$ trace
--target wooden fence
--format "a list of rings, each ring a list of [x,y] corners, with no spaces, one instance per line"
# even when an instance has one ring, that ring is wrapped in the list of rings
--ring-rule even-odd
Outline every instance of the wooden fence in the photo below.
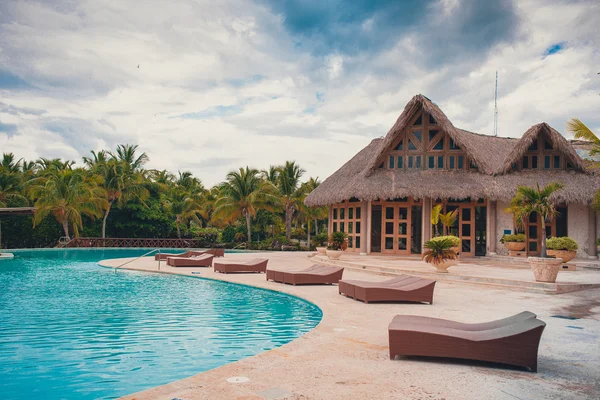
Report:
[[[87,248],[110,247],[126,247],[163,248],[197,248],[201,246],[200,240],[196,239],[171,239],[149,238],[89,238],[82,237],[78,238],[74,238],[58,247],[75,248],[83,247]]]

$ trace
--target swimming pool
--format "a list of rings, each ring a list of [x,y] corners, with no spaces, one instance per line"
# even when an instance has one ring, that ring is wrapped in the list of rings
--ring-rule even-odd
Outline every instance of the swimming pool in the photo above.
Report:
[[[124,250],[15,252],[16,259],[0,262],[0,391],[3,399],[41,398],[46,399],[83,399],[114,398],[173,381],[235,361],[284,344],[307,332],[319,323],[323,314],[317,307],[296,297],[256,288],[205,279],[127,271],[114,271],[97,266],[100,259],[141,255],[145,250]]]

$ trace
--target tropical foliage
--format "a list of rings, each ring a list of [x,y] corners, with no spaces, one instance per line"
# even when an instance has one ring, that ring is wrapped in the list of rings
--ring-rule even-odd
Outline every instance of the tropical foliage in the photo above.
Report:
[[[424,246],[427,250],[423,253],[422,258],[428,263],[436,265],[444,262],[449,260],[453,260],[457,259],[457,255],[455,251],[450,248],[455,247],[455,241],[448,237],[446,238],[438,238],[427,241]]]
[[[341,232],[337,231],[339,232],[333,232],[329,237],[328,243],[328,247],[326,247],[330,250],[345,250],[347,244],[346,240],[348,236],[345,232]]]
[[[558,250],[575,251],[578,249],[578,245],[576,241],[569,237],[552,237],[547,239],[547,248],[550,250]]]
[[[526,238],[525,234],[521,233],[517,234],[505,234],[500,240],[501,243],[512,243],[516,242],[523,243],[525,242]]]
[[[519,228],[524,229],[526,222],[532,214],[539,216],[541,223],[541,257],[547,257],[546,227],[546,223],[554,218],[558,215],[554,201],[552,199],[552,195],[564,186],[559,183],[552,183],[540,189],[539,184],[534,188],[523,186],[518,187],[516,195],[511,201],[509,209],[514,215],[515,222]]]
[[[2,216],[3,232],[1,247],[44,247],[56,245],[61,235],[70,238],[79,236],[102,237],[198,238],[208,244],[249,241],[248,247],[260,249],[280,249],[282,245],[298,247],[301,240],[311,244],[311,235],[317,234],[327,226],[327,208],[306,208],[303,200],[319,183],[319,179],[310,177],[305,181],[301,180],[306,171],[293,161],[287,161],[281,165],[272,165],[263,172],[248,166],[229,172],[224,181],[210,188],[204,187],[201,180],[188,171],[146,170],[149,157],[135,145],[123,144],[112,150],[91,151],[79,164],[74,161],[54,158],[41,158],[35,161],[20,160],[11,153],[4,153],[0,162],[0,207],[35,206],[35,216]]]

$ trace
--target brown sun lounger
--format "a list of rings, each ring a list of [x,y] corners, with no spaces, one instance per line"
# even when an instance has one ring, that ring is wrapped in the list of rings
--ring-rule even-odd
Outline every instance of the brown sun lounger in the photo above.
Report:
[[[535,314],[528,312],[524,312],[511,317],[481,324],[470,324],[441,319],[415,316],[399,315],[394,317],[389,327],[389,338],[390,358],[393,359],[397,356],[419,356],[442,357],[477,360],[507,364],[530,368],[532,372],[537,372],[537,358],[540,339],[546,324],[537,318]]]
[[[167,265],[175,267],[210,267],[212,263],[214,256],[211,254],[203,254],[198,256],[186,257],[167,257]]]
[[[342,277],[344,268],[319,265],[314,265],[306,269],[298,271],[284,271],[266,270],[266,279],[278,282],[295,285],[310,284],[330,284],[337,283]]]
[[[214,262],[214,271],[224,273],[239,273],[243,272],[260,273],[265,273],[268,261],[268,259],[260,258],[256,258],[251,260],[235,262],[231,261]]]
[[[366,303],[381,301],[396,301],[419,302],[426,302],[432,304],[433,300],[433,294],[436,281],[405,275],[400,276],[381,282],[375,282],[355,280],[339,280],[339,293],[352,298],[363,301]]]
[[[216,257],[224,257],[225,248],[212,248],[206,251],[206,252],[215,256]]]
[[[165,253],[155,254],[155,261],[162,260],[167,260],[167,258],[172,257],[180,257],[185,258],[200,255],[205,254],[208,252],[206,251],[187,250],[186,252],[177,254],[173,253]]]

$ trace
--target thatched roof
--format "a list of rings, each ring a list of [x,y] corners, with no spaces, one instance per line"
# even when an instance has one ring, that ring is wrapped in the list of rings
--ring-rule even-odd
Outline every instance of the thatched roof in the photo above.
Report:
[[[539,123],[529,128],[515,146],[506,158],[504,164],[499,172],[505,173],[511,170],[513,164],[521,159],[532,143],[539,137],[544,134],[548,137],[554,149],[559,150],[576,169],[583,171],[585,168],[582,160],[573,147],[560,133],[546,123]]]
[[[408,196],[463,199],[468,197],[507,201],[513,197],[518,186],[522,185],[531,186],[559,181],[566,186],[554,197],[559,201],[574,203],[587,203],[593,200],[594,195],[600,186],[600,177],[583,171],[583,162],[572,146],[562,135],[545,123],[534,125],[520,139],[487,136],[455,128],[437,105],[424,96],[418,94],[407,105],[384,139],[375,139],[312,192],[304,202],[309,206],[320,206],[334,204],[353,198],[364,200],[389,199]],[[479,171],[401,170],[391,170],[378,168],[392,145],[417,112],[422,109],[434,116],[440,127],[462,148],[478,167]],[[541,134],[546,134],[555,148],[560,150],[577,170],[565,171],[560,170],[510,171],[510,166],[523,155],[533,140]]]

